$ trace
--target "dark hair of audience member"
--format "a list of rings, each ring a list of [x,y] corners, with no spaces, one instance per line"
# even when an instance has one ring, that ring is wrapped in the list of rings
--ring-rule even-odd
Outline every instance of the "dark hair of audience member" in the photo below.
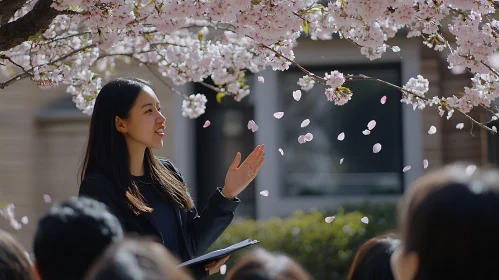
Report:
[[[106,250],[106,251],[95,263],[89,271],[86,280],[106,280],[110,279],[119,280],[189,280],[193,279],[184,268],[178,268],[177,266],[180,262],[165,248],[163,244],[156,242],[149,238],[131,239],[126,238],[121,241],[114,244]]]
[[[5,231],[0,230],[0,279],[17,280],[34,280],[35,277],[32,266],[26,252],[25,251],[22,246],[12,235]]]
[[[123,237],[123,230],[117,218],[109,212],[104,204],[93,199],[85,197],[73,197],[68,200],[54,205],[40,218],[34,241],[35,268],[42,280],[77,280],[82,279],[88,268],[107,246]]]
[[[358,250],[351,265],[348,280],[394,280],[390,265],[390,258],[394,251],[400,243],[400,240],[393,234],[383,234],[370,239],[363,244]]]
[[[416,280],[451,279],[455,280],[466,279],[499,279],[497,268],[499,261],[499,169],[480,169],[473,165],[459,164],[452,164],[428,174],[414,182],[407,191],[400,205],[399,225],[402,236],[401,252],[402,256],[412,253],[416,253],[417,259],[417,269],[412,279]]]
[[[251,253],[242,257],[228,273],[227,272],[226,280],[311,280],[310,276],[299,264],[289,257],[283,254],[269,252],[260,248]]]

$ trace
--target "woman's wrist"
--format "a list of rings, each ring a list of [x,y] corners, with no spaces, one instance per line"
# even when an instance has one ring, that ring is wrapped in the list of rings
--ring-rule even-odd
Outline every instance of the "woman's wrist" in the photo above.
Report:
[[[230,200],[234,200],[236,196],[237,195],[233,195],[227,192],[227,190],[224,186],[221,191],[222,196],[227,199]]]

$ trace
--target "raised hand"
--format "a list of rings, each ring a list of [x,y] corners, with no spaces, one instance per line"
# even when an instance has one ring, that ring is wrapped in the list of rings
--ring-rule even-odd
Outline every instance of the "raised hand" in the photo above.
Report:
[[[205,270],[208,271],[209,275],[213,275],[213,274],[218,272],[223,264],[229,259],[230,255],[228,255],[226,256],[210,263],[205,266]]]
[[[238,152],[226,175],[224,188],[222,189],[222,193],[226,198],[233,199],[247,187],[253,180],[256,176],[262,165],[264,161],[264,144],[257,146],[254,150],[245,160],[239,167],[241,160],[241,154]]]

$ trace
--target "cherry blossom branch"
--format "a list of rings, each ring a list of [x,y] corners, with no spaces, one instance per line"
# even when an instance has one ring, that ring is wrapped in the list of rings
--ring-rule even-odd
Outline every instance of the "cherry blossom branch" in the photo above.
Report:
[[[387,85],[407,94],[410,94],[428,102],[428,98],[418,94],[412,92],[405,89],[401,87],[380,79],[366,76],[367,75],[348,75],[344,78],[349,81],[360,80],[370,80],[378,82]],[[293,60],[288,58],[280,53],[269,47],[261,43],[261,46],[275,53],[280,57],[284,58],[287,61],[293,64],[314,80],[319,82],[321,85],[325,85],[325,79],[317,76],[306,69]],[[456,108],[454,108],[446,104],[449,107],[457,111],[462,114],[469,119],[474,123],[483,128],[495,134],[496,132],[490,128],[476,120],[467,114]]]
[[[164,80],[162,76],[152,69],[151,65],[145,63],[145,65],[152,74],[157,77],[160,81],[161,82],[171,90],[174,92],[178,95],[182,97],[186,100],[188,100],[188,96],[185,94],[179,91],[172,86]]]
[[[9,61],[16,66],[23,70],[23,72],[27,73],[28,75],[32,75],[31,74],[27,72],[23,66],[19,64],[14,61],[9,57],[5,55],[1,54],[0,55],[0,59],[4,59]]]

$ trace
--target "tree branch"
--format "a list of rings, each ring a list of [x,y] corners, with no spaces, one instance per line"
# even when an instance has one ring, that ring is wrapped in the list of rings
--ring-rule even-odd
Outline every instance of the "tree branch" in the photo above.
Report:
[[[51,7],[53,0],[40,0],[35,5],[33,9],[24,16],[15,21],[8,23],[5,25],[0,26],[0,51],[5,51],[20,44],[28,39],[29,37],[34,35],[40,31],[46,30],[55,17],[62,12]]]
[[[21,8],[25,2],[27,0],[4,0],[2,5],[2,9],[0,11],[0,26],[7,24],[10,19],[14,16],[15,12]]]

